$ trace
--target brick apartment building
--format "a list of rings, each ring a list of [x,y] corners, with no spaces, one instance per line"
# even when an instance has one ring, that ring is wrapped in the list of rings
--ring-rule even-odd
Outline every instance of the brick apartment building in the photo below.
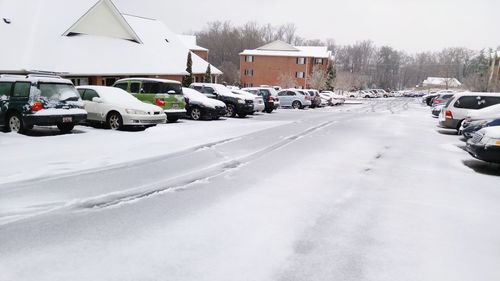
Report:
[[[36,4],[25,6],[23,1],[10,1],[2,5],[0,12],[0,19],[4,18],[9,20],[0,20],[0,33],[6,41],[16,43],[3,45],[0,54],[0,73],[24,74],[36,71],[55,72],[71,80],[77,85],[111,85],[119,78],[138,77],[162,78],[181,81],[184,75],[187,75],[186,68],[188,53],[192,53],[194,81],[202,81],[209,64],[206,59],[208,55],[208,50],[197,46],[195,37],[175,34],[165,24],[159,20],[121,13],[111,0],[81,0],[77,1],[57,0],[46,1],[42,0],[31,0]],[[215,67],[211,66],[212,80],[217,82],[217,77],[223,73]]]
[[[326,71],[332,54],[324,47],[309,46],[305,47],[301,46],[293,46],[287,43],[280,41],[276,41],[253,50],[246,50],[240,53],[240,82],[241,86],[246,87],[265,85],[286,87],[291,85],[283,85],[284,81],[288,82],[293,81],[296,87],[301,88],[310,88],[310,80],[313,70],[320,69]]]

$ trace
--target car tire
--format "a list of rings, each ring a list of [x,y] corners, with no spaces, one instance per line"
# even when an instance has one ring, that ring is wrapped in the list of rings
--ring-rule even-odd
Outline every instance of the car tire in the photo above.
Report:
[[[266,113],[271,114],[273,111],[273,109],[269,109],[265,110]]]
[[[25,130],[25,126],[20,114],[16,113],[11,113],[7,118],[7,123],[5,127],[5,131],[8,132],[13,132],[22,134]]]
[[[228,104],[227,106],[227,110],[226,117],[235,117],[237,113],[236,112],[236,107],[232,104]]]
[[[57,126],[60,131],[65,134],[68,133],[69,133],[74,129],[75,125],[76,124],[70,123],[61,123],[63,124],[58,124]]]
[[[123,125],[123,120],[121,116],[118,112],[112,112],[110,113],[109,113],[106,120],[106,124],[108,128],[109,129],[114,130],[118,130],[122,129]]]
[[[296,109],[300,109],[303,108],[301,102],[299,101],[294,101],[292,104],[292,108]]]
[[[192,119],[197,121],[202,119],[202,113],[200,109],[201,108],[195,107],[194,107],[190,110],[190,114],[189,114],[191,118]]]
[[[371,97],[367,95],[365,96],[363,97],[365,98],[369,98]]]

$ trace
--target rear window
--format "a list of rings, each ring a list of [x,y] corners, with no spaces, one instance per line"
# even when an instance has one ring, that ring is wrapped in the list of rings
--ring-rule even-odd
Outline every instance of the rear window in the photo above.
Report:
[[[483,97],[483,100],[481,104],[481,108],[483,108],[498,104],[500,104],[500,97]]]
[[[166,94],[171,91],[175,91],[175,94],[182,94],[182,88],[181,84],[173,83],[150,82],[149,82],[143,82],[142,89],[144,93],[155,94]]]
[[[114,87],[120,88],[121,89],[127,91],[128,85],[127,83],[118,83],[117,85],[116,83]]]
[[[40,83],[39,86],[41,96],[51,101],[79,101],[80,97],[78,92],[73,85],[69,84],[47,83]]]
[[[29,97],[31,85],[31,83],[27,82],[16,82],[14,86],[13,96],[16,97]]]

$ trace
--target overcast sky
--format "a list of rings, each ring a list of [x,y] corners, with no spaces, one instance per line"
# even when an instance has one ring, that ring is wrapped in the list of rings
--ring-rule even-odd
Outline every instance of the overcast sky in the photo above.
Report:
[[[304,1],[266,0],[239,1],[235,0],[213,0],[209,1],[189,0],[176,1],[170,0],[113,0],[122,11],[163,20],[170,28],[179,33],[201,30],[208,21],[227,20],[239,25],[249,21],[255,21],[261,24],[269,23],[276,25],[292,22],[298,27],[298,35],[310,39],[321,39],[332,38],[341,44],[350,44],[360,40],[369,39],[379,45],[388,45],[411,52],[437,50],[447,47],[466,47],[477,49],[500,46],[500,0],[350,0],[308,0]]]

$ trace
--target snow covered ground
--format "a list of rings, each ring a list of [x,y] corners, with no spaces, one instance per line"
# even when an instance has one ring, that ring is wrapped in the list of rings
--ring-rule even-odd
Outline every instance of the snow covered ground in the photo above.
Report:
[[[44,131],[37,138],[0,133],[0,152],[3,158],[0,173],[0,280],[355,280],[500,280],[500,171],[498,167],[476,161],[460,148],[465,145],[457,136],[437,127],[427,108],[410,99],[389,99],[315,110],[280,110],[274,114],[210,122],[183,121],[179,124],[169,124],[141,132],[112,132],[79,126],[77,135],[47,136],[56,132]]]

